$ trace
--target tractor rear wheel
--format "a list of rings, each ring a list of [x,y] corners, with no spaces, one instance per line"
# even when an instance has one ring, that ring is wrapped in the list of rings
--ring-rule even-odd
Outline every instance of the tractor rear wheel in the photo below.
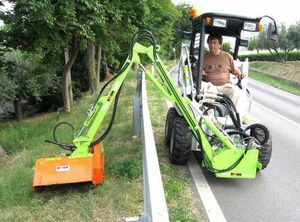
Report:
[[[193,136],[186,121],[183,117],[179,116],[174,119],[174,121],[173,128],[171,136],[169,154],[169,158],[171,163],[179,165],[183,165],[186,164],[191,153],[192,138]]]
[[[179,115],[174,107],[171,107],[168,111],[166,119],[165,128],[165,143],[168,147],[169,146],[171,138],[172,131],[174,124],[174,119],[179,116]]]

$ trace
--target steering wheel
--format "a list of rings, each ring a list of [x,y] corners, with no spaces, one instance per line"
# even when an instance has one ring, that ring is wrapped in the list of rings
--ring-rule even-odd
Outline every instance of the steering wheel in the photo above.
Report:
[[[242,91],[243,87],[241,83],[242,79],[238,79],[238,82],[236,84]]]

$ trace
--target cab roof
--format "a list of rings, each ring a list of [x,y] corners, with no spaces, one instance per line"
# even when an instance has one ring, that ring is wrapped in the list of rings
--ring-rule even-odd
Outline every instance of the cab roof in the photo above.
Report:
[[[209,17],[209,19],[210,17],[212,22],[216,19],[225,19],[226,21],[226,27],[216,27],[212,25],[205,25],[205,32],[206,34],[217,33],[224,36],[237,37],[239,37],[244,27],[244,23],[247,22],[256,23],[257,27],[261,18],[260,17],[256,18],[241,16],[229,14],[218,13],[214,13],[210,12],[211,13],[204,13],[197,17],[192,20],[192,32],[196,33],[201,32],[201,25],[202,21]]]

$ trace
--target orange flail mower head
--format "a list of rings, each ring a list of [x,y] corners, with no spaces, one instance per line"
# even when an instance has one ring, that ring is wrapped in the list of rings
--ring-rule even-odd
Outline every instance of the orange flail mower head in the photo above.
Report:
[[[37,160],[35,164],[33,183],[33,188],[41,187],[50,185],[65,184],[79,183],[86,182],[90,182],[94,185],[100,185],[104,180],[104,152],[102,148],[102,144],[99,143],[92,148],[93,152],[91,156],[71,158],[67,156],[54,157],[50,158],[42,158]]]

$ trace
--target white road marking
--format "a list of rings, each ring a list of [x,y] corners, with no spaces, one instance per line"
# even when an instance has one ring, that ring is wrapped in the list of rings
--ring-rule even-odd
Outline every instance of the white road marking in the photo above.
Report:
[[[192,157],[188,163],[188,166],[191,173],[199,195],[205,210],[208,218],[210,222],[225,222],[227,221],[216,199],[207,182],[205,177],[202,172],[197,163],[194,156],[192,156]]]
[[[300,124],[299,124],[296,122],[276,112],[270,109],[259,103],[255,101],[253,101],[254,104],[261,108],[266,110],[266,111],[270,112],[275,115],[293,124],[298,127],[300,127]]]

